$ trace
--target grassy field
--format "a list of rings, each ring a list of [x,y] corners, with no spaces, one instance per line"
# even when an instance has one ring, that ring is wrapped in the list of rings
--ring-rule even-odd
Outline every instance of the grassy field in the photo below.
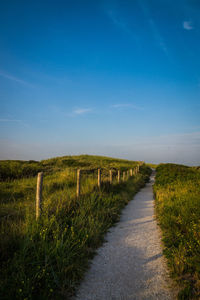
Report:
[[[114,176],[118,168],[122,171],[135,167],[139,162],[85,155],[81,156],[60,157],[39,162],[5,161],[0,161],[0,194],[1,204],[0,215],[1,219],[0,238],[0,252],[1,276],[0,280],[1,290],[0,299],[68,299],[73,293],[88,266],[88,260],[93,257],[96,248],[101,245],[105,233],[111,225],[117,221],[121,210],[148,179],[151,169],[144,164],[140,169],[140,173],[118,184],[115,175],[112,186],[108,183],[109,169],[113,170]],[[43,214],[37,223],[35,220],[35,204],[36,176],[39,171],[44,171],[43,194]],[[83,169],[81,196],[78,200],[76,194],[76,171],[77,167]],[[102,170],[102,187],[100,191],[97,186],[97,170],[100,166]]]
[[[157,215],[163,234],[163,239],[165,247],[164,253],[167,257],[172,276],[176,279],[180,286],[179,299],[200,299],[200,168],[194,167],[188,167],[180,165],[170,164],[163,164],[157,167],[156,182],[154,186],[154,191],[156,198],[156,207]]]

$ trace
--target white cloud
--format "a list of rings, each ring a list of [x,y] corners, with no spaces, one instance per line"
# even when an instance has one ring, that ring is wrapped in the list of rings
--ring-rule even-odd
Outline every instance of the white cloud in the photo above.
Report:
[[[131,108],[136,110],[140,110],[144,108],[139,107],[129,103],[126,104],[115,104],[110,107],[115,108]]]
[[[63,107],[55,106],[57,105],[52,105],[50,106],[49,107],[49,108],[51,111],[53,113],[60,116],[65,117],[75,117],[79,115],[83,115],[93,112],[93,109],[92,108],[88,108],[74,107],[71,111],[67,112],[66,113]]]
[[[183,28],[186,30],[190,30],[194,29],[193,23],[190,21],[184,21],[183,24]]]
[[[73,113],[77,115],[82,115],[90,112],[93,110],[90,108],[79,108],[73,111]]]

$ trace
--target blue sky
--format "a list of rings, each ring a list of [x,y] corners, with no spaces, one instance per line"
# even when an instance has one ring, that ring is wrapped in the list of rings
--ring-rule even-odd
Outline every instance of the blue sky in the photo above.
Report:
[[[89,1],[76,0],[56,1],[21,1],[7,0],[0,3],[0,159],[41,159],[49,157],[87,153],[112,156],[150,162],[174,162],[200,166],[200,20],[200,4],[198,0],[175,0]]]

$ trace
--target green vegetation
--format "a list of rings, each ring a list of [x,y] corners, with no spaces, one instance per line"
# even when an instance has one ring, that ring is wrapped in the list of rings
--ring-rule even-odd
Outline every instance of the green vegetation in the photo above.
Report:
[[[156,198],[156,207],[157,215],[163,234],[163,239],[165,247],[164,252],[168,260],[172,275],[180,285],[181,289],[178,296],[179,299],[200,299],[200,168],[188,167],[180,165],[168,164],[162,164],[157,167],[156,181],[154,187],[154,191]]]
[[[37,174],[39,171],[43,166],[39,162],[33,161],[20,161],[14,160],[12,161],[7,160],[3,161],[0,161],[0,181],[10,180],[15,179],[17,179],[25,177],[31,177]]]
[[[158,165],[159,164],[146,163],[146,165],[153,169],[156,169]]]
[[[113,169],[113,174],[118,168],[122,171],[135,167],[138,163],[131,161],[85,155],[84,156],[61,157],[38,162],[2,161],[0,168],[1,179],[0,188],[1,210],[0,252],[1,276],[0,280],[1,290],[0,299],[68,299],[73,293],[88,266],[88,260],[93,257],[96,248],[102,244],[104,235],[108,228],[118,220],[121,210],[148,179],[151,172],[150,168],[144,165],[140,168],[140,173],[118,184],[115,177],[111,187],[108,182],[109,169]],[[35,204],[36,176],[38,171],[44,171],[43,196],[43,214],[37,223],[35,220]],[[81,198],[76,199],[76,168],[81,168],[83,171],[81,193]],[[102,170],[102,187],[100,191],[97,186],[97,170],[100,166]]]

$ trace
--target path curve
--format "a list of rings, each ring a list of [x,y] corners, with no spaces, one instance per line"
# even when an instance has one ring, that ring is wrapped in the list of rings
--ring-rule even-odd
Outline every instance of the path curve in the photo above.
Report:
[[[97,254],[92,261],[91,266],[77,292],[76,300],[137,300],[144,299],[153,300],[157,299],[161,300],[174,299],[171,288],[169,287],[170,281],[167,274],[165,260],[162,254],[160,232],[154,217],[154,202],[153,198],[152,185],[154,181],[154,174],[151,175],[150,181],[134,198],[124,209],[121,216],[120,221],[116,226],[111,228],[105,238],[107,242],[102,247],[98,249]]]

